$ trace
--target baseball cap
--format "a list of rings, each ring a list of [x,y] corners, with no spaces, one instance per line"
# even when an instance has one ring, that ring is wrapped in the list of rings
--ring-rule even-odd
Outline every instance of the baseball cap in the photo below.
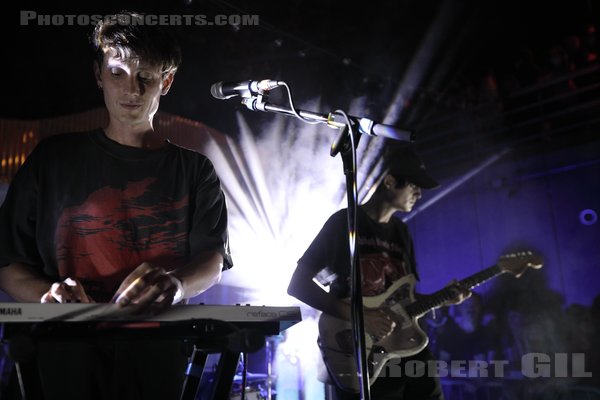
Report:
[[[397,177],[401,177],[418,186],[425,189],[432,189],[440,186],[437,180],[431,177],[425,168],[424,162],[421,158],[411,146],[405,146],[388,150],[384,160],[385,164],[388,168],[387,173]]]

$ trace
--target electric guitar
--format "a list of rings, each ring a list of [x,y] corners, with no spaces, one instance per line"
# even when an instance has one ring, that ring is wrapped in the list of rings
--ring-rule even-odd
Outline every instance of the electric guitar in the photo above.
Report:
[[[392,311],[393,319],[396,325],[391,334],[381,339],[372,336],[365,332],[365,350],[369,375],[369,384],[372,385],[379,376],[387,361],[396,358],[407,357],[418,353],[427,346],[429,339],[418,323],[418,319],[432,309],[439,307],[456,295],[448,286],[416,302],[414,294],[415,276],[410,274],[393,283],[383,294],[370,297],[363,297],[363,307],[368,308],[386,308]],[[357,366],[351,322],[323,313],[319,320],[319,345],[324,361],[336,384],[347,391],[358,392],[361,386],[357,374]],[[461,286],[471,289],[503,273],[507,272],[519,277],[529,268],[540,269],[543,263],[541,257],[531,252],[520,252],[505,255],[499,258],[497,264],[470,276],[459,282]]]

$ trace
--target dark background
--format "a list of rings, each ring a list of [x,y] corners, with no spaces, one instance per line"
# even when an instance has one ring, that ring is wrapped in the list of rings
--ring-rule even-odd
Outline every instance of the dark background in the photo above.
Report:
[[[380,121],[398,86],[427,35],[436,30],[443,31],[439,46],[421,55],[423,80],[410,88],[411,114],[393,123],[410,130],[419,130],[423,122],[457,108],[468,90],[479,87],[487,74],[493,74],[501,87],[501,77],[514,73],[528,56],[540,68],[551,61],[550,47],[564,44],[572,34],[582,36],[587,26],[598,21],[599,6],[593,1],[461,1],[445,2],[416,0],[364,2],[314,1],[258,2],[254,1],[181,0],[177,1],[105,1],[92,4],[26,1],[3,6],[2,23],[4,29],[3,88],[0,98],[0,116],[6,118],[31,119],[64,115],[103,106],[93,79],[87,40],[91,26],[22,26],[19,22],[19,10],[32,10],[40,14],[104,14],[126,9],[158,14],[202,14],[209,18],[221,14],[257,14],[261,20],[259,26],[188,26],[172,27],[182,41],[184,60],[171,92],[162,102],[162,110],[205,123],[233,136],[237,128],[232,123],[234,109],[242,107],[235,101],[219,101],[210,97],[210,87],[213,82],[269,78],[285,80],[290,86],[298,103],[320,95],[324,109],[311,111],[327,112],[335,108],[346,108],[352,99],[362,96],[367,98],[367,117]],[[260,123],[264,115],[249,117]],[[445,17],[449,22],[441,26]]]

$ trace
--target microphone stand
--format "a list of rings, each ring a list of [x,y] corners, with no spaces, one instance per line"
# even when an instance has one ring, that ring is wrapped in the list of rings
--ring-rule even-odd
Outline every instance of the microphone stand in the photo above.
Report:
[[[362,294],[361,287],[361,275],[357,242],[358,234],[357,213],[356,150],[362,133],[374,136],[382,136],[396,140],[409,141],[414,141],[414,133],[397,128],[376,123],[369,119],[349,116],[342,112],[323,114],[302,110],[294,110],[265,102],[266,94],[257,94],[242,99],[242,104],[252,111],[274,112],[290,116],[294,116],[313,123],[324,123],[331,127],[341,129],[331,146],[330,154],[333,158],[340,153],[346,178],[346,184],[348,207],[348,232],[351,268],[351,315],[355,354],[360,384],[361,400],[370,400],[369,374],[367,365]]]
[[[361,281],[362,283],[357,242],[358,234],[357,208],[356,161],[356,150],[361,136],[351,124],[341,129],[331,148],[330,154],[333,158],[339,152],[343,162],[343,167],[346,178],[346,186],[348,207],[347,217],[348,235],[350,255],[351,291],[351,319],[355,353],[361,396],[361,400],[370,400],[370,394],[369,375],[367,362],[365,338],[362,294]]]

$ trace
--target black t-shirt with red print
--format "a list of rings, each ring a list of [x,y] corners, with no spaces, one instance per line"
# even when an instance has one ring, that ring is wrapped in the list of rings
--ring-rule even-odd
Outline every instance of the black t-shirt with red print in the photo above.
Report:
[[[416,274],[416,269],[413,244],[407,226],[399,219],[394,217],[387,223],[378,223],[370,219],[359,206],[357,216],[358,233],[357,244],[359,255],[359,263],[361,267],[362,291],[362,296],[373,296],[381,294],[395,281],[411,273]],[[350,259],[347,220],[347,210],[343,209],[333,214],[324,225],[298,263],[304,267],[312,268],[319,282],[324,285],[330,285],[330,292],[339,298],[350,298]]]
[[[141,263],[146,261],[171,270],[186,264],[195,255],[206,250],[219,250],[223,256],[225,270],[232,265],[228,243],[226,202],[217,176],[211,161],[203,155],[167,142],[163,148],[150,150],[121,145],[108,138],[101,129],[88,132],[55,135],[41,141],[27,159],[13,180],[0,211],[0,267],[16,262],[30,264],[52,279],[76,278],[82,282],[88,294],[97,301],[108,301],[124,278]]]

